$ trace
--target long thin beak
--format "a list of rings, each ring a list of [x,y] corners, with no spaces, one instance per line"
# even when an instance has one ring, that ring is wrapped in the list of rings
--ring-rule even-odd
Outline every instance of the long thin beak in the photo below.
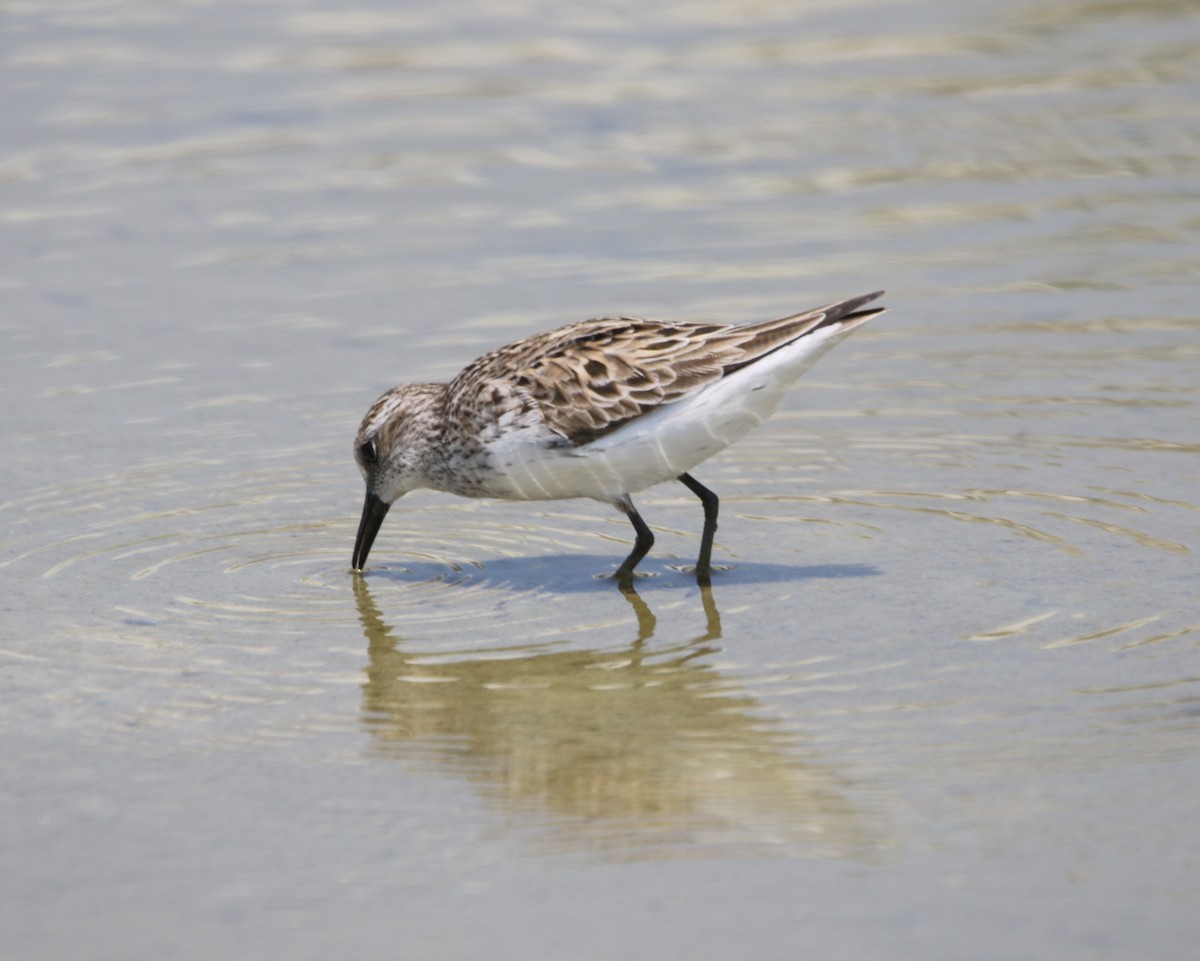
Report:
[[[360,573],[365,565],[371,546],[391,506],[369,490],[366,495],[353,553],[352,570]]]

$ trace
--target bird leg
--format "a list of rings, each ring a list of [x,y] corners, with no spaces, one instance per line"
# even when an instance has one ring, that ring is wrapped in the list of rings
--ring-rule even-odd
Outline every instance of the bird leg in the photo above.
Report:
[[[696,566],[697,580],[707,581],[711,573],[711,557],[713,540],[716,529],[719,504],[719,497],[687,473],[683,473],[677,478],[702,501],[705,517],[700,549]]]
[[[628,495],[622,495],[614,500],[614,504],[625,513],[633,525],[636,533],[635,545],[630,553],[617,569],[616,576],[620,579],[627,581],[631,578],[635,567],[646,555],[654,543],[654,534],[642,518]]]

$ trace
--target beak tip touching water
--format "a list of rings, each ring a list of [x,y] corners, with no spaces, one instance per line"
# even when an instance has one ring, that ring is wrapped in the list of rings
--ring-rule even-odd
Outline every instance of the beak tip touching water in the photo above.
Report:
[[[356,537],[352,559],[352,572],[361,573],[364,567],[371,547],[389,509],[391,506],[368,489],[365,498],[361,518]]]

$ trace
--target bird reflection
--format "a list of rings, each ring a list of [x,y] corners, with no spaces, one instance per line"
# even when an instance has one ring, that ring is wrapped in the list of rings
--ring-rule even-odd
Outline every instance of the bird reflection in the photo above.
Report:
[[[638,634],[634,642],[635,647],[650,639],[657,626],[657,619],[645,602],[629,582],[625,582],[620,588],[620,592],[633,609],[637,620]],[[721,639],[721,624],[719,611],[716,606],[711,587],[709,583],[700,583],[699,590],[706,621],[706,632],[690,642],[692,646]]]
[[[553,651],[513,657],[511,651],[450,660],[405,651],[360,576],[353,585],[369,653],[362,712],[377,754],[447,770],[476,784],[482,795],[508,812],[533,814],[535,844],[548,850],[588,850],[619,858],[696,856],[734,851],[832,857],[861,856],[867,843],[843,779],[831,765],[802,757],[783,727],[763,718],[762,706],[704,661],[721,635],[720,617],[710,587],[699,589],[707,630],[687,643],[656,648],[648,644],[657,626],[654,613],[632,587],[621,591],[636,616],[637,638],[615,649]]]

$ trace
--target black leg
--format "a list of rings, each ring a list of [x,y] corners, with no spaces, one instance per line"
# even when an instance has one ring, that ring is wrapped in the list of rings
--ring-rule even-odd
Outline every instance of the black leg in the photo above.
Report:
[[[654,542],[654,535],[637,511],[628,495],[623,495],[614,501],[615,505],[624,512],[634,526],[636,537],[634,548],[622,563],[616,572],[617,577],[626,580],[630,579],[634,569],[649,551]]]
[[[713,540],[716,529],[719,504],[718,496],[696,480],[686,472],[677,478],[702,501],[705,518],[700,550],[696,566],[697,578],[707,581],[711,571],[711,557]]]

